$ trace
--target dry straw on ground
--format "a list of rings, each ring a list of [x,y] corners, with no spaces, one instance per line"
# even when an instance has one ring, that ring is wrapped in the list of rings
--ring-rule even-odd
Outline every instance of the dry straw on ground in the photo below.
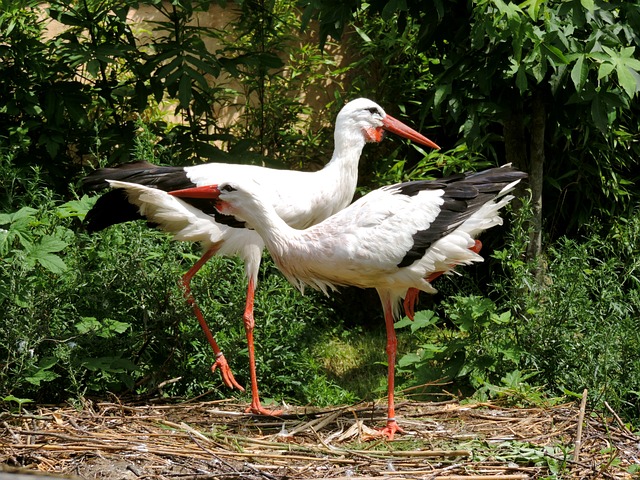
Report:
[[[398,418],[407,432],[391,442],[368,439],[369,427],[384,425],[385,405],[366,404],[323,410],[288,406],[286,415],[278,419],[255,416],[243,413],[246,406],[223,402],[126,404],[117,401],[87,402],[81,408],[44,406],[21,413],[0,413],[0,460],[6,469],[28,470],[86,478],[119,479],[226,479],[272,480],[326,478],[337,480],[382,480],[421,479],[512,480],[541,478],[612,479],[633,478],[633,471],[640,458],[640,438],[625,428],[612,410],[606,418],[573,404],[544,408],[508,408],[489,403],[463,404],[457,402],[431,403],[406,402],[397,406]]]

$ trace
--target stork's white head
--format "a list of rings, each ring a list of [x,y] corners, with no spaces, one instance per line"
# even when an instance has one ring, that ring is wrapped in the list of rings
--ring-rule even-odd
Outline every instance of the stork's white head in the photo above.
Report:
[[[352,141],[379,142],[384,138],[384,132],[389,131],[403,137],[432,148],[439,149],[438,145],[411,128],[386,113],[383,108],[371,100],[364,98],[358,98],[347,103],[341,110],[337,116],[335,130],[335,145],[341,145],[344,141],[348,142]]]
[[[209,185],[168,192],[170,195],[181,198],[186,199],[190,198],[211,200],[220,213],[237,217],[242,220],[252,220],[257,210],[262,210],[265,204],[271,205],[270,198],[260,185],[254,179],[243,179],[242,181],[226,182],[215,185]]]
[[[247,216],[246,212],[252,212],[266,200],[265,195],[261,187],[257,182],[249,180],[241,182],[228,182],[222,183],[217,186],[219,193],[216,208],[220,213],[232,215],[240,215],[245,221]]]
[[[383,120],[387,115],[383,108],[371,100],[364,98],[358,98],[347,103],[341,110],[336,119],[336,134],[343,131],[352,131],[363,135],[366,141],[378,141],[382,140],[383,124]],[[376,133],[380,131],[379,135]]]

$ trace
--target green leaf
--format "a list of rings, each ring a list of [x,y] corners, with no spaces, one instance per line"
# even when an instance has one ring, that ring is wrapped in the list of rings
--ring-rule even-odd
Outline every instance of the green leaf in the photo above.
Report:
[[[59,206],[56,210],[56,212],[59,218],[73,218],[77,217],[83,219],[88,212],[96,202],[98,197],[97,196],[91,197],[85,194],[83,197],[78,200],[71,200]]]
[[[382,11],[381,16],[383,20],[387,21],[391,19],[396,12],[401,11],[407,11],[407,5],[406,0],[389,0],[385,5]]]
[[[585,55],[580,55],[577,59],[575,64],[571,71],[571,78],[574,84],[576,91],[581,91],[587,79],[588,71],[588,65],[584,62],[585,58]]]
[[[33,375],[25,377],[26,381],[36,386],[40,386],[41,382],[49,382],[57,379],[60,375],[52,371],[47,368],[43,368],[39,370]]]
[[[25,246],[26,254],[26,261],[33,262],[37,261],[44,268],[55,274],[59,274],[63,273],[67,270],[67,266],[59,256],[54,254],[69,246],[67,243],[51,235],[45,235],[36,243]]]
[[[429,310],[422,311],[415,312],[414,320],[412,321],[407,317],[405,317],[394,324],[395,329],[403,328],[407,326],[411,326],[411,331],[412,333],[416,331],[425,327],[431,326],[437,322],[438,318],[433,311]]]
[[[397,329],[412,325],[413,321],[408,317],[406,316],[394,324],[394,328]]]
[[[75,325],[76,329],[82,334],[101,328],[101,325],[95,317],[83,317],[81,321]]]
[[[422,357],[418,354],[413,352],[403,355],[397,362],[397,367],[402,368],[413,365],[422,361]]]
[[[2,229],[0,229],[0,258],[4,257],[8,252],[10,249],[9,231]]]
[[[492,319],[495,323],[502,324],[506,324],[510,322],[511,318],[511,313],[510,311],[506,311],[501,314],[494,317],[492,317]]]
[[[21,209],[13,213],[5,214],[0,214],[0,225],[11,224],[17,223],[20,220],[30,219],[37,213],[36,209],[29,207],[22,207]]]
[[[61,274],[67,271],[68,267],[64,262],[58,255],[47,253],[41,253],[36,259],[37,261],[42,267],[55,274]]]
[[[524,65],[521,64],[518,70],[516,77],[516,85],[518,88],[521,94],[524,94],[527,90],[528,86],[528,82],[527,77],[525,70]]]
[[[112,373],[124,373],[136,370],[137,366],[130,360],[121,358],[118,356],[104,356],[106,357],[92,358],[86,358],[81,361],[81,365],[91,371],[100,371]]]
[[[540,7],[546,0],[528,0],[520,4],[521,8],[525,8],[529,16],[533,21],[537,20],[539,15]]]
[[[44,235],[41,239],[37,248],[41,251],[51,253],[60,252],[68,246],[69,244],[53,236],[49,235]]]
[[[412,333],[422,328],[431,326],[437,322],[438,318],[433,311],[429,310],[422,311],[416,312],[413,324],[411,328]]]
[[[447,98],[447,97],[451,92],[451,84],[437,85],[434,97],[434,106],[440,105],[443,100]]]
[[[615,64],[610,62],[602,62],[598,70],[598,80],[602,80],[601,79],[606,77],[614,70],[615,66]]]
[[[365,43],[372,43],[372,41],[370,37],[361,29],[357,26],[354,26],[355,30]]]
[[[21,398],[16,397],[13,395],[9,395],[1,399],[5,402],[15,402],[21,405],[25,403],[33,403],[33,399]]]
[[[595,1],[593,0],[580,0],[581,5],[587,10],[590,12],[593,12],[595,7]]]
[[[187,109],[192,98],[191,85],[191,80],[188,75],[183,73],[180,79],[178,94],[179,103],[182,108]]]
[[[118,334],[124,333],[131,325],[129,323],[108,319],[103,319],[102,321],[98,321],[95,317],[83,317],[81,321],[76,324],[75,326],[79,333],[84,334],[93,334],[103,338],[111,338]]]
[[[113,332],[119,334],[123,333],[131,326],[129,323],[123,322],[118,321],[110,319],[104,319],[103,322],[105,327],[109,332]]]
[[[216,77],[220,74],[219,62],[211,63],[201,60],[201,59],[191,55],[187,55],[184,60],[198,69],[202,72]]]
[[[602,100],[601,95],[595,95],[592,101],[591,108],[591,112],[592,118],[595,124],[600,131],[604,133],[607,131],[608,121],[606,106]]]
[[[207,88],[208,83],[204,75],[197,70],[193,68],[185,66],[184,71],[195,83],[200,85],[203,88]]]
[[[101,65],[100,61],[94,58],[86,62],[86,66],[87,72],[92,76],[90,77],[97,78],[100,74],[100,65]]]
[[[546,51],[549,57],[551,57],[556,63],[563,64],[569,64],[570,62],[562,52],[556,47],[543,42],[541,45]]]
[[[616,64],[616,72],[618,80],[621,86],[624,90],[629,98],[633,98],[635,94],[638,90],[638,83],[636,75],[633,74],[631,69],[627,65],[621,64]]]
[[[276,55],[268,52],[258,54],[253,56],[259,60],[260,65],[268,69],[275,69],[280,68],[284,66],[282,59]]]

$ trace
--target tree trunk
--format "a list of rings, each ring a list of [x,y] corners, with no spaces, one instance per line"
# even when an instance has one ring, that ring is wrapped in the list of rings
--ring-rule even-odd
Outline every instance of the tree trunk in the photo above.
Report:
[[[515,107],[511,112],[511,116],[503,125],[503,135],[505,147],[505,152],[506,162],[511,164],[516,168],[525,172],[529,172],[529,166],[527,150],[527,143],[525,135],[525,127],[524,116],[521,108]],[[527,187],[526,183],[520,182],[514,191],[515,197],[512,203],[514,209],[519,210],[522,205],[521,198],[528,194],[526,191]]]
[[[511,163],[516,168],[523,171],[528,171],[527,153],[523,115],[521,110],[512,111],[511,117],[504,123],[503,129],[503,133],[505,145],[505,154],[507,163]]]
[[[510,117],[504,124],[503,129],[506,161],[513,164],[517,168],[528,173],[528,186],[531,191],[531,200],[532,216],[529,221],[530,225],[529,243],[527,247],[526,256],[527,261],[535,262],[535,272],[537,279],[544,273],[541,256],[542,244],[542,192],[544,168],[544,144],[546,115],[542,92],[536,91],[532,99],[532,108],[530,116],[529,137],[526,136],[525,117],[521,108],[515,107]],[[518,198],[524,194],[525,185],[521,183],[516,192],[516,198],[513,203],[516,209],[519,205]]]
[[[542,92],[538,90],[534,93],[532,101],[532,109],[530,130],[529,181],[532,197],[532,228],[530,234],[530,240],[527,251],[527,259],[537,261],[537,275],[543,274],[541,261],[542,237],[542,193],[545,155],[544,150],[545,126],[546,115]]]

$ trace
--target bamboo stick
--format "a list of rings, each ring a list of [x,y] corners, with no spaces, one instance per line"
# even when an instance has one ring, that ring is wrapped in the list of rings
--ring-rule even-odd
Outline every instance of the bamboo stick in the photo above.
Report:
[[[580,408],[578,420],[577,430],[574,450],[573,459],[574,462],[578,462],[581,448],[582,444],[582,438],[583,424],[586,407],[587,398],[588,390],[584,389],[583,391]]]

